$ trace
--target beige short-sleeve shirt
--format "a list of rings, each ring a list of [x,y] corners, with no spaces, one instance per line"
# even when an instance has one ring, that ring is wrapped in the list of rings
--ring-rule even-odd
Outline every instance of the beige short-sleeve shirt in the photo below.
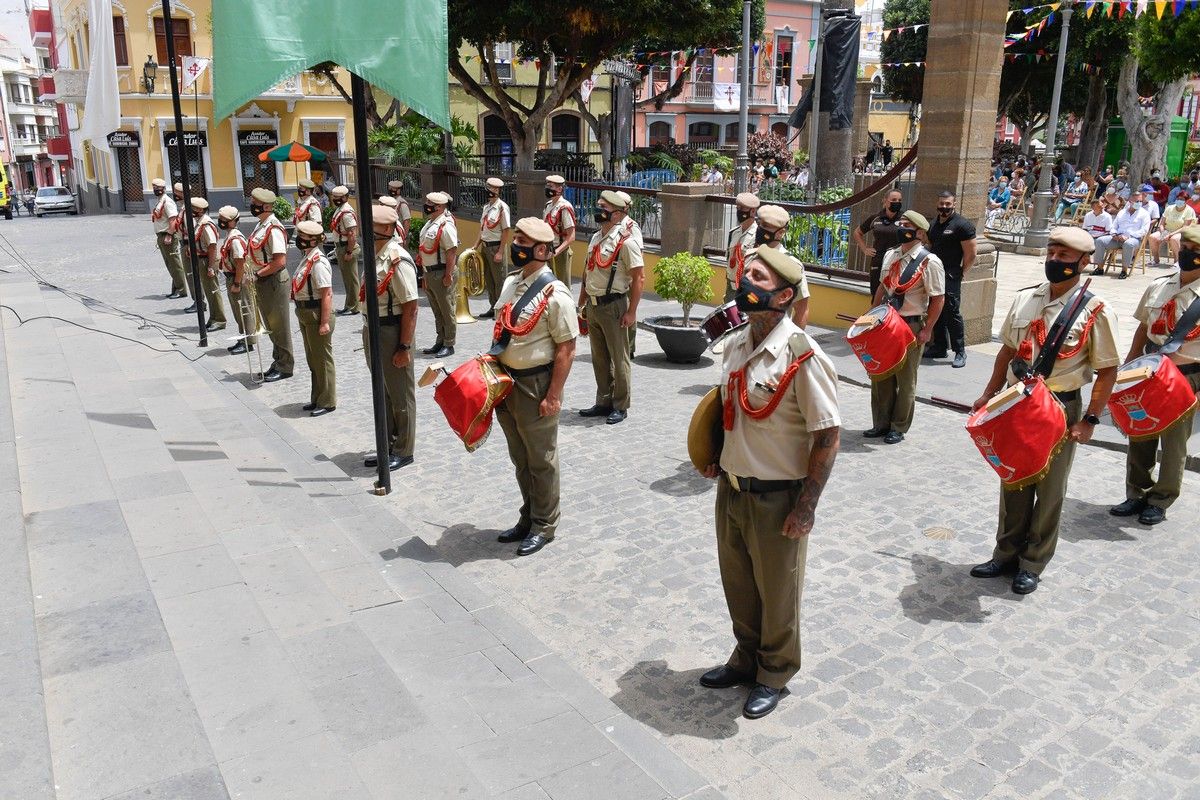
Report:
[[[269,215],[266,220],[261,220],[252,232],[249,238],[251,259],[256,266],[260,268],[269,264],[273,256],[286,252],[287,245],[284,228],[274,215]],[[264,232],[270,226],[270,233]]]
[[[507,203],[502,200],[498,200],[484,206],[481,216],[481,241],[488,243],[497,243],[501,241],[504,231],[512,227],[510,208]]]
[[[498,357],[501,364],[512,369],[527,369],[553,362],[556,345],[575,339],[579,335],[577,311],[569,290],[563,283],[555,279],[543,292],[550,291],[546,308],[531,332],[523,336],[512,336],[508,344]],[[549,267],[545,266],[531,275],[516,274],[507,278],[499,296],[497,309],[518,302],[532,283],[541,275],[549,271]],[[528,321],[536,311],[538,304],[537,299],[527,305],[515,323],[519,325]]]
[[[302,221],[311,221],[323,224],[322,212],[319,202],[314,198],[310,197],[306,197],[295,211],[294,223],[298,223]]]
[[[757,222],[752,222],[748,230],[743,231],[740,226],[731,230],[728,236],[727,257],[727,282],[731,285],[736,286],[738,281],[737,270],[740,262],[743,266],[744,273],[744,265],[748,262],[751,252],[754,248],[757,229]]]
[[[555,237],[554,243],[556,247],[562,243],[565,233],[569,230],[573,230],[576,226],[576,219],[574,206],[561,195],[544,205],[543,218],[554,229]]]
[[[403,246],[398,236],[392,236],[378,251],[375,264],[377,281],[383,281],[394,265],[395,271],[384,296],[380,298],[380,316],[397,315],[401,313],[400,305],[418,299],[418,290],[415,263],[409,253]]]
[[[1195,280],[1185,286],[1181,285],[1180,273],[1158,278],[1147,287],[1135,311],[1135,318],[1147,327],[1147,334],[1151,342],[1160,346],[1169,338],[1171,324],[1179,321],[1193,301],[1200,297],[1200,280]],[[1171,360],[1180,365],[1200,363],[1200,337],[1190,341],[1185,339],[1180,348],[1170,355]],[[1168,318],[1163,309],[1173,300],[1175,304],[1174,314]]]
[[[160,234],[170,232],[172,221],[178,214],[178,210],[175,202],[168,194],[164,194],[158,201],[152,214],[152,221],[155,233]]]
[[[198,254],[203,258],[208,248],[219,243],[219,235],[215,224],[209,215],[205,214],[196,223],[196,234],[200,247]]]
[[[600,297],[607,293],[611,273],[612,281],[611,294],[627,294],[632,282],[631,270],[644,267],[642,249],[632,237],[627,235],[620,225],[613,225],[608,232],[598,231],[591,237],[585,269],[585,285],[587,294],[592,297]],[[611,261],[611,265],[607,269],[600,266]]]
[[[642,229],[635,219],[628,216],[620,223],[623,228],[630,236],[632,240],[637,242],[638,246],[644,251],[645,247]]]
[[[426,222],[422,229],[420,239],[420,258],[422,266],[429,267],[447,264],[447,252],[458,246],[458,235],[454,219],[448,212],[444,212],[441,216]],[[441,234],[439,239],[439,229]]]
[[[905,293],[903,305],[899,310],[900,316],[914,316],[927,313],[931,298],[945,295],[945,273],[943,264],[937,256],[929,253],[921,280]],[[906,254],[898,246],[886,252],[882,265],[882,273],[886,279],[891,273],[897,281],[908,266],[912,254],[916,253],[918,248],[914,248]],[[894,295],[894,291],[885,285],[884,290],[885,301]],[[895,269],[893,274],[893,265],[898,265]]]
[[[316,261],[310,274],[310,286],[318,290],[332,288],[332,272],[331,265],[327,257],[322,254]]]
[[[806,477],[813,432],[841,425],[837,397],[837,372],[832,362],[815,342],[786,315],[757,347],[752,344],[749,326],[727,338],[722,363],[722,399],[734,401],[734,429],[726,431],[720,461],[723,470],[739,477],[752,477],[764,480],[792,480]],[[797,357],[791,345],[792,337],[797,335],[804,346],[811,346],[813,354],[800,365],[777,408],[765,420],[756,420],[743,413],[737,398],[727,398],[730,373],[744,368],[748,402],[753,409],[761,409],[770,402],[785,372]]]
[[[334,233],[338,235],[339,241],[347,241],[349,236],[350,232],[358,227],[357,216],[350,203],[346,202],[340,206],[331,221]]]
[[[1077,317],[1047,381],[1047,387],[1054,392],[1069,392],[1080,388],[1092,380],[1094,371],[1120,365],[1121,359],[1118,350],[1116,313],[1098,297],[1094,297]],[[1032,347],[1030,364],[1036,359],[1041,349],[1029,329],[1036,319],[1042,319],[1045,332],[1049,330],[1075,290],[1067,292],[1056,299],[1050,298],[1050,283],[1044,283],[1038,286],[1021,290],[1015,299],[1001,327],[1001,340],[1006,345],[1020,352],[1022,341],[1030,340]],[[1079,343],[1089,320],[1093,317],[1087,341],[1078,353],[1065,358],[1060,356],[1073,350]],[[1016,377],[1010,368],[1008,375],[1009,384],[1016,383]]]
[[[222,245],[221,250],[224,254],[221,265],[224,270],[231,273],[236,271],[235,262],[239,259],[244,259],[246,255],[246,238],[238,229],[231,229],[227,235],[225,241]]]

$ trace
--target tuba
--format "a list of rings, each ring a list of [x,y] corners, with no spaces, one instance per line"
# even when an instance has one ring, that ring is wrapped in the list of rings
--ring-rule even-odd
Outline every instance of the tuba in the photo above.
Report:
[[[469,324],[476,321],[469,308],[468,297],[481,296],[485,290],[484,281],[484,261],[478,249],[471,248],[467,250],[460,255],[457,262],[458,286],[455,315],[457,324]]]

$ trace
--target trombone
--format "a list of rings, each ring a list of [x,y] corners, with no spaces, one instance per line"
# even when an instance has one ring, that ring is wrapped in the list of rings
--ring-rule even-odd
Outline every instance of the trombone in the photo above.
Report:
[[[229,295],[238,297],[238,320],[239,334],[233,337],[233,341],[243,341],[246,346],[246,356],[250,382],[254,384],[262,384],[265,380],[265,373],[261,342],[262,337],[271,333],[262,324],[257,301],[257,288],[252,278],[248,282],[244,276],[240,292]],[[232,280],[232,273],[226,273],[227,284]],[[254,368],[255,353],[257,353],[257,374]]]

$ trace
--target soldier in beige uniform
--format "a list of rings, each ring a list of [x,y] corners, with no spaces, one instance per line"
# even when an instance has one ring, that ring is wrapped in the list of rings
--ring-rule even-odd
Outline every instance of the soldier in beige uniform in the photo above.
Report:
[[[173,223],[178,211],[175,202],[166,192],[166,182],[161,178],[155,178],[152,182],[153,193],[158,200],[151,212],[151,219],[155,233],[156,243],[171,279],[171,289],[165,299],[172,299],[186,296],[186,278],[181,256],[179,243]]]
[[[223,330],[227,325],[217,277],[219,234],[215,224],[207,212],[209,205],[208,201],[201,197],[192,197],[191,205],[195,228],[196,246],[201,281],[207,308],[207,317],[206,330],[211,331]]]
[[[389,469],[393,471],[414,462],[416,409],[413,349],[418,311],[418,291],[416,265],[397,232],[398,216],[395,209],[381,204],[372,208],[372,222],[378,245],[375,265],[380,322],[379,337],[382,369],[388,405]],[[370,349],[368,331],[365,324],[362,333],[367,360],[370,365]],[[377,456],[371,455],[365,459],[364,465],[372,469],[378,465]]]
[[[871,382],[871,402],[873,427],[862,434],[869,438],[883,437],[885,444],[894,444],[903,440],[913,421],[918,373],[922,349],[930,340],[938,317],[944,305],[945,277],[942,263],[924,247],[921,236],[930,228],[925,216],[910,210],[905,212],[896,226],[899,245],[885,254],[882,267],[883,279],[873,298],[874,307],[886,303],[895,307],[917,339],[908,348],[904,362],[900,369],[889,377]]]
[[[498,537],[499,542],[520,542],[516,553],[521,556],[534,554],[554,538],[560,518],[560,477],[557,443],[563,389],[574,358],[579,323],[568,286],[555,278],[546,263],[553,248],[554,232],[544,220],[528,217],[517,221],[509,260],[520,272],[507,278],[498,300],[496,331],[498,335],[491,351],[513,380],[513,389],[495,412],[506,438],[522,499],[518,523]],[[514,308],[539,283],[541,287],[513,317]]]
[[[778,205],[761,205],[756,214],[756,223],[754,237],[754,248],[767,247],[786,252],[783,241],[790,219],[788,212]],[[791,306],[791,315],[794,322],[801,328],[806,328],[808,319],[810,294],[806,273],[802,272],[797,289],[797,297]],[[746,258],[752,257],[754,251],[747,251]]]
[[[748,261],[752,258],[757,228],[756,212],[761,203],[758,197],[750,192],[742,192],[735,197],[738,226],[729,231],[727,238],[727,259],[726,290],[724,299],[726,303],[733,301],[737,294]]]
[[[188,296],[194,301],[183,311],[188,314],[196,312],[199,301],[191,268],[191,242],[189,241],[185,216],[187,210],[184,206],[183,186],[181,182],[173,183],[172,194],[177,211],[170,228],[175,232],[180,248],[181,259],[184,269],[185,282]]]
[[[287,269],[286,234],[283,226],[272,211],[276,195],[270,190],[259,188],[251,192],[250,212],[260,221],[248,238],[248,253],[257,295],[260,315],[272,342],[272,364],[264,376],[265,381],[271,382],[292,377],[294,369],[289,306],[290,276]]]
[[[390,195],[383,195],[377,199],[377,204],[388,208],[397,213],[397,222],[394,227],[391,235],[399,237],[402,241],[407,242],[407,227],[403,225],[399,217],[399,213],[400,205],[396,198]]]
[[[719,478],[715,517],[720,572],[737,645],[726,664],[704,673],[699,682],[708,688],[725,688],[749,683],[752,687],[742,713],[753,720],[774,711],[785,686],[801,667],[800,607],[808,539],[813,526],[817,503],[833,466],[839,443],[840,418],[838,409],[836,369],[819,345],[792,321],[788,312],[804,270],[799,262],[782,250],[762,248],[747,266],[737,303],[749,317],[749,325],[728,337],[722,364],[723,441],[717,461],[703,471],[708,478]]]
[[[291,298],[294,302],[307,362],[311,373],[310,402],[302,407],[314,418],[333,412],[336,407],[336,375],[332,346],[332,335],[334,324],[332,306],[332,269],[321,247],[325,237],[323,225],[310,220],[304,220],[297,224],[295,242],[303,257],[291,282]]]
[[[612,190],[601,192],[595,216],[601,227],[590,240],[584,277],[579,298],[579,305],[587,320],[593,368],[597,384],[595,405],[578,412],[585,417],[606,417],[607,424],[617,424],[626,419],[630,402],[631,356],[628,329],[636,324],[644,277],[644,264],[641,248],[623,224],[628,204]]]
[[[554,249],[551,264],[553,270],[557,278],[570,288],[572,260],[571,246],[576,237],[576,212],[574,206],[563,197],[565,190],[565,177],[556,174],[547,176],[544,190],[547,201],[543,211],[543,218],[555,233]]]
[[[434,345],[422,351],[426,354],[441,358],[453,354],[456,341],[457,324],[455,314],[454,290],[459,243],[455,220],[446,208],[452,199],[445,192],[435,191],[426,195],[423,209],[426,221],[421,231],[416,263],[424,270],[424,286],[435,321],[436,340]]]
[[[323,225],[323,217],[320,205],[314,194],[315,185],[310,179],[299,179],[297,186],[297,193],[298,201],[294,213],[292,222],[295,227],[302,221],[312,221]]]
[[[1166,520],[1166,511],[1180,495],[1187,456],[1187,446],[1195,411],[1183,417],[1159,437],[1129,441],[1126,478],[1126,500],[1110,509],[1110,514],[1121,517],[1137,515],[1141,524],[1154,525]],[[1192,225],[1182,230],[1178,256],[1179,272],[1155,279],[1145,291],[1135,312],[1139,324],[1126,360],[1132,360],[1147,351],[1160,349],[1193,303],[1200,302],[1200,226]],[[1179,346],[1167,355],[1185,376],[1193,392],[1200,390],[1200,325],[1185,332]],[[1157,479],[1152,476],[1161,450],[1161,463]]]
[[[240,335],[235,344],[227,349],[233,355],[243,354],[254,349],[258,327],[257,308],[254,281],[246,279],[245,264],[247,249],[247,238],[238,228],[240,213],[234,206],[225,206],[219,210],[217,224],[220,229],[226,231],[226,236],[219,247],[218,258],[219,271],[224,275],[227,295]]]
[[[361,310],[359,298],[361,281],[357,263],[361,250],[358,240],[358,222],[356,213],[349,201],[349,191],[347,187],[340,185],[330,191],[331,202],[337,207],[330,221],[330,230],[336,238],[335,252],[346,295],[343,308],[336,313],[340,316],[358,314]]]
[[[1116,315],[1099,297],[1092,297],[1077,317],[1045,383],[1064,405],[1070,433],[1060,452],[1054,456],[1043,479],[1017,491],[1001,490],[997,539],[992,559],[971,569],[971,576],[994,577],[1016,570],[1011,591],[1024,595],[1037,589],[1039,577],[1054,554],[1058,538],[1060,518],[1076,444],[1090,440],[1114,385],[1119,360]],[[996,358],[990,381],[973,407],[980,408],[1003,387],[1019,380],[1012,370],[1015,358],[1027,365],[1034,363],[1058,315],[1073,302],[1079,279],[1095,247],[1093,238],[1080,227],[1054,227],[1050,233],[1045,270],[1048,282],[1019,291],[1001,327],[1002,347]],[[1080,389],[1092,380],[1094,370],[1097,376],[1084,415]]]
[[[408,228],[411,217],[411,211],[408,202],[403,196],[403,183],[398,180],[393,180],[388,182],[388,197],[395,201],[395,207],[398,217],[397,225],[401,232],[401,239],[406,241]]]
[[[500,178],[490,177],[487,181],[488,201],[482,209],[479,236],[473,248],[479,251],[483,259],[485,284],[489,303],[488,311],[480,315],[480,319],[493,318],[496,304],[505,277],[505,268],[508,245],[512,235],[511,213],[508,204],[499,197],[504,184]]]

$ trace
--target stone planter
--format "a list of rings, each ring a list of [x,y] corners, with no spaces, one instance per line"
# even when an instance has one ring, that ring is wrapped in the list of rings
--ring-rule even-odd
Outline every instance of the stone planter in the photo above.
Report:
[[[708,341],[698,326],[697,321],[684,328],[682,317],[661,316],[646,319],[644,323],[653,330],[667,360],[677,363],[695,363],[699,361],[708,346]]]

